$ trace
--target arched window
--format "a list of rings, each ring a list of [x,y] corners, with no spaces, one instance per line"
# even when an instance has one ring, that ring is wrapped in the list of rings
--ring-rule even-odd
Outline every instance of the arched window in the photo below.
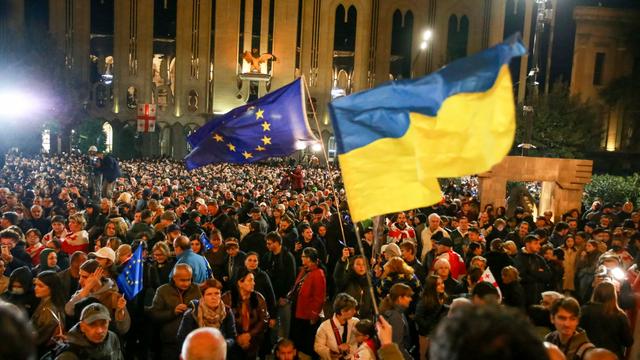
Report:
[[[390,75],[395,79],[410,78],[411,74],[412,61],[412,53],[413,15],[409,10],[404,17],[398,8],[393,15],[392,33],[391,44]]]
[[[171,128],[168,126],[166,126],[162,128],[161,132],[160,141],[161,155],[164,156],[172,156],[171,141]]]
[[[456,15],[451,15],[449,19],[448,28],[447,51],[447,63],[467,55],[467,49],[469,29],[469,22],[468,17],[464,14],[460,19],[459,23]]]
[[[113,129],[110,123],[106,122],[105,122],[102,127],[104,133],[106,137],[105,144],[105,151],[108,152],[112,152],[113,148]]]

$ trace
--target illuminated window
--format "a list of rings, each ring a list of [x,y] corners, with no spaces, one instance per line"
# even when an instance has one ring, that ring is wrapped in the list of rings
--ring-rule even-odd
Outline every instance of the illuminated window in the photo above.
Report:
[[[108,152],[112,152],[113,146],[113,129],[111,125],[107,122],[105,122],[102,127],[104,134],[105,132],[106,139],[105,144],[106,146],[105,151]]]

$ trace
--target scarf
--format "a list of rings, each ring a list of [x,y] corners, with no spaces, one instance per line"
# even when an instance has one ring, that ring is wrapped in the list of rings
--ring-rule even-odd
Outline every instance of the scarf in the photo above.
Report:
[[[226,315],[225,305],[221,301],[216,309],[211,308],[206,305],[202,297],[199,301],[197,318],[198,326],[201,327],[213,327],[219,329]]]

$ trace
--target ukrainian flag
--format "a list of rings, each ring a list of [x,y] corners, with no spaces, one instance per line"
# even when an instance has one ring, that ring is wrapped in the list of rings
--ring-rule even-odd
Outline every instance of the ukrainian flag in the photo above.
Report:
[[[514,36],[505,42],[467,58],[456,61],[436,72],[418,79],[390,82],[376,88],[334,100],[329,106],[337,142],[338,156],[352,217],[358,221],[377,215],[432,205],[443,198],[436,178],[465,176],[486,171],[503,158],[511,148],[515,132],[515,110],[512,86],[508,65],[511,58],[525,54],[526,50],[518,37]]]

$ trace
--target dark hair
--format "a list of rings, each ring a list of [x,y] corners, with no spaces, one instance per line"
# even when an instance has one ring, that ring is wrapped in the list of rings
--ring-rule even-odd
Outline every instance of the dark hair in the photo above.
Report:
[[[488,360],[504,360],[511,359],[532,360],[547,359],[546,351],[540,338],[536,335],[533,327],[525,317],[516,310],[495,306],[463,307],[453,313],[446,321],[441,321],[431,339],[429,354],[431,360],[461,360],[465,359]]]
[[[63,311],[66,301],[66,297],[60,277],[58,277],[55,271],[48,270],[42,272],[37,275],[37,279],[43,282],[50,290],[51,295],[50,296],[51,301],[58,311]]]
[[[244,281],[246,277],[250,274],[252,274],[251,270],[250,272],[246,267],[239,267],[234,277],[234,278],[235,283],[242,281]]]
[[[346,293],[340,293],[336,295],[333,304],[333,308],[334,314],[339,315],[341,314],[343,310],[354,309],[359,305],[356,299],[350,295]]]
[[[257,221],[253,221],[251,222],[250,223],[250,227],[251,231],[257,231],[259,232],[261,228],[261,223]]]
[[[36,228],[30,228],[30,229],[26,231],[25,236],[33,232],[34,233],[40,238],[42,237],[42,234],[40,230]]]
[[[265,241],[269,241],[268,240],[282,244],[282,239],[280,235],[277,232],[273,231],[268,233],[267,233],[265,237]]]
[[[80,270],[85,271],[91,274],[95,272],[100,266],[100,265],[97,260],[93,259],[91,259],[86,261],[80,266]]]
[[[571,297],[561,297],[554,301],[550,308],[550,312],[551,316],[555,316],[561,308],[567,311],[576,317],[580,317],[581,311],[580,306],[578,302],[575,298]]]
[[[374,323],[371,320],[367,319],[363,319],[356,323],[355,327],[357,331],[361,334],[369,336],[369,338],[373,339],[375,337],[376,331]]]
[[[471,295],[474,297],[476,296],[486,301],[494,301],[498,304],[499,295],[498,291],[491,283],[484,281],[478,283],[473,287]]]
[[[60,250],[62,246],[60,240],[58,239],[53,239],[48,242],[51,242],[53,244],[57,251],[59,251]]]
[[[20,235],[16,232],[12,230],[8,229],[7,229],[0,231],[0,238],[7,238],[13,240],[13,242],[17,243],[20,239]]]
[[[437,293],[437,288],[438,280],[440,279],[438,275],[431,274],[427,276],[424,283],[423,288],[421,295],[421,300],[428,311],[435,309],[439,305],[446,303],[447,299],[447,293],[441,294]]]
[[[531,235],[526,235],[523,240],[525,244],[534,241],[539,241],[539,239],[536,235],[532,235],[530,234]]]
[[[570,228],[569,224],[566,222],[562,221],[557,223],[556,223],[554,227],[554,232],[560,232],[562,231]]]
[[[408,251],[412,253],[413,254],[415,254],[416,250],[416,246],[410,241],[405,241],[400,244],[400,248]]]

